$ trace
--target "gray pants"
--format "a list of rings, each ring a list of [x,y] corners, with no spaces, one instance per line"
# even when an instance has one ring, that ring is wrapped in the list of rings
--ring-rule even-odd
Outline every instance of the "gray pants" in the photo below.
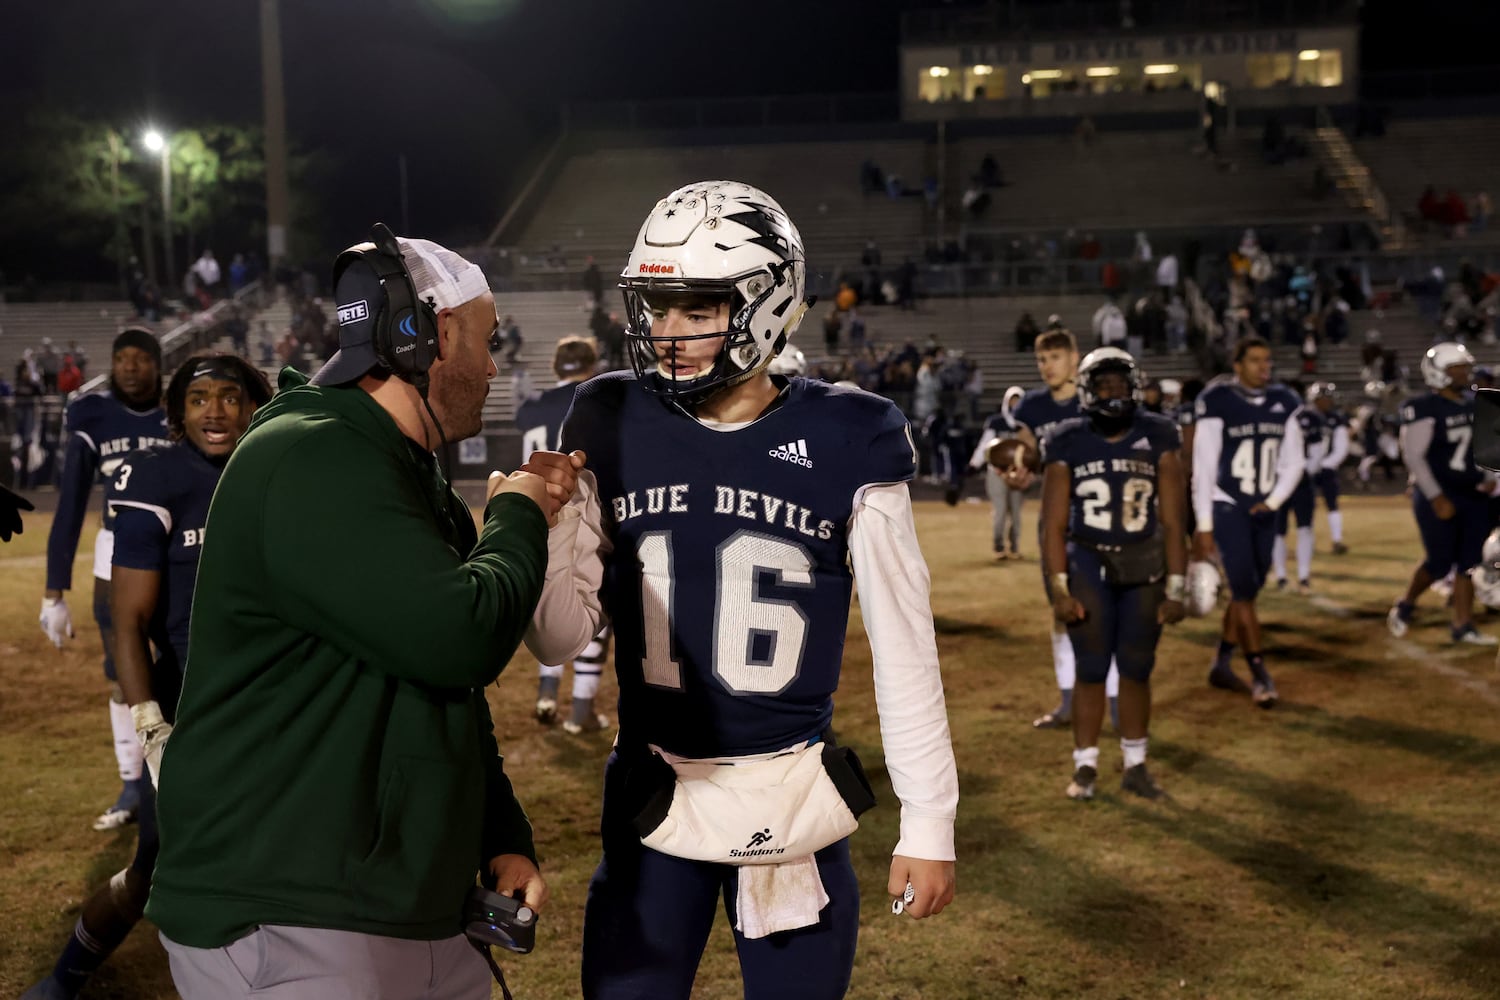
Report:
[[[1010,488],[992,466],[986,466],[986,490],[992,505],[993,550],[997,553],[1008,550],[1013,552],[1018,551],[1021,513],[1024,491]]]
[[[338,930],[269,925],[261,927],[223,948],[207,949],[187,947],[159,935],[168,954],[173,982],[184,1000],[239,1000],[252,997],[262,1000],[490,1000],[491,974],[485,960],[462,935],[436,941],[416,941]]]

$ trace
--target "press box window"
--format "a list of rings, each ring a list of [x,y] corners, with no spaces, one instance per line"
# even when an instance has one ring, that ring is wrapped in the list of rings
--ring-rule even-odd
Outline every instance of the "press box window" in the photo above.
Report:
[[[965,100],[973,101],[1002,99],[1005,95],[1005,74],[1003,70],[987,65],[982,64],[964,68],[963,94]]]
[[[1295,83],[1299,86],[1330,87],[1340,86],[1342,82],[1341,53],[1336,49],[1329,50],[1303,50],[1298,53],[1295,74]]]

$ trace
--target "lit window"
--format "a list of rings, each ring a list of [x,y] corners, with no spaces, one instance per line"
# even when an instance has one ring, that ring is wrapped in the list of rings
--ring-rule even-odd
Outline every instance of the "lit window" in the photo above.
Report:
[[[1321,54],[1319,50],[1310,50],[1303,50],[1298,53],[1298,59],[1301,61],[1317,61]]]
[[[1246,74],[1250,87],[1259,89],[1291,85],[1293,74],[1293,55],[1289,53],[1250,54],[1246,59]],[[1309,65],[1299,62],[1298,66]]]
[[[1341,57],[1339,50],[1332,49],[1314,52],[1315,58],[1308,60],[1308,51],[1300,52],[1295,72],[1294,83],[1299,86],[1330,87],[1340,86],[1342,82]]]
[[[1144,66],[1144,73],[1147,75],[1168,75],[1177,73],[1180,67],[1176,64],[1152,64]]]
[[[950,68],[945,66],[933,66],[921,68],[918,83],[918,99],[928,102],[938,102],[956,99],[962,96],[963,88],[961,78],[953,74]]]
[[[1085,75],[1089,77],[1096,78],[1111,77],[1119,75],[1121,69],[1117,66],[1096,66],[1085,69]]]
[[[1005,97],[1005,72],[988,65],[978,65],[964,68],[963,97],[965,101],[976,101],[1001,99]]]
[[[1049,80],[1062,78],[1064,72],[1060,69],[1040,69],[1031,71],[1028,75],[1034,80]]]

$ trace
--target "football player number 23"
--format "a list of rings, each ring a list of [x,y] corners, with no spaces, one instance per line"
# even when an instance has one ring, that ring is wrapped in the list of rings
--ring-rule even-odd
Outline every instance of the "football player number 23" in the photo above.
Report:
[[[1232,457],[1230,467],[1231,476],[1238,481],[1241,493],[1248,496],[1271,494],[1276,478],[1276,469],[1279,457],[1280,439],[1267,438],[1260,441],[1258,470],[1257,466],[1255,442],[1249,439],[1243,440]]]
[[[772,573],[776,587],[813,587],[812,558],[801,545],[742,530],[718,546],[714,601],[713,673],[729,688],[743,694],[771,694],[785,689],[798,675],[809,622],[796,603],[760,594],[760,580]],[[676,689],[683,688],[682,665],[672,656],[672,624],[676,600],[671,531],[642,534],[636,551],[641,567],[644,652],[643,675],[648,685]]]

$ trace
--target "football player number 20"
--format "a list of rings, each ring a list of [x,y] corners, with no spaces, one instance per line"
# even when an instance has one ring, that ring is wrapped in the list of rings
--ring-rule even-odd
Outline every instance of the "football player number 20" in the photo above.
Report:
[[[1127,532],[1139,532],[1145,529],[1150,513],[1150,502],[1156,486],[1151,480],[1139,477],[1131,477],[1125,481],[1121,491],[1120,529]],[[1087,479],[1077,485],[1076,492],[1083,500],[1083,520],[1088,527],[1103,531],[1115,531],[1111,507],[1112,491],[1109,483],[1103,479]]]
[[[760,580],[769,573],[778,587],[813,587],[812,558],[799,544],[742,530],[718,546],[714,601],[713,673],[732,691],[747,694],[769,694],[781,691],[797,677],[807,634],[808,620],[796,603],[760,594]],[[676,606],[671,531],[658,531],[641,535],[636,553],[641,566],[644,651],[643,679],[653,686],[682,689],[682,666],[672,655],[672,620]]]
[[[1231,459],[1230,470],[1231,476],[1238,481],[1241,493],[1248,496],[1265,495],[1271,492],[1275,482],[1281,440],[1274,438],[1267,438],[1260,441],[1258,469],[1257,470],[1255,441],[1247,439],[1242,441]]]

